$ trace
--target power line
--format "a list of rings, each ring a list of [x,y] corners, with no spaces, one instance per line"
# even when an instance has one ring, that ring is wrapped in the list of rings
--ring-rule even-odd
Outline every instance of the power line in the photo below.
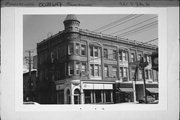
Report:
[[[133,14],[126,16],[122,18],[115,21],[103,26],[96,29],[93,31],[100,31],[101,29],[105,29],[105,28],[117,23],[127,19],[136,15],[136,14],[131,15]]]
[[[143,15],[139,15],[137,16],[136,16],[132,18],[125,21],[122,21],[122,22],[118,24],[113,26],[99,32],[103,32],[113,28],[123,24],[128,22],[129,21],[130,21],[137,18],[142,16]]]
[[[156,38],[151,40],[150,40],[141,44],[137,45],[140,46],[141,46],[150,42],[158,40],[158,38]],[[92,60],[94,60],[102,58],[104,58],[104,56],[99,57]],[[138,46],[132,46],[134,47],[130,47],[127,49],[130,49],[136,47]],[[113,55],[115,54],[108,54],[108,56]],[[90,59],[89,61],[91,61]]]
[[[119,32],[123,31],[136,26],[146,22],[155,18],[157,18],[157,16],[152,18],[151,18],[144,21],[138,23],[134,25],[128,27],[120,30],[113,33],[110,34],[115,34]]]
[[[143,26],[139,27],[129,31],[122,33],[116,36],[121,36],[121,37],[126,35],[129,34],[134,33],[134,32],[142,30],[148,28],[146,27],[150,27],[158,23],[156,22],[158,21],[153,21],[155,22],[152,22]]]
[[[128,34],[127,34],[120,37],[128,36],[132,36],[133,34],[137,34],[148,31],[148,30],[153,29],[157,29],[153,26],[155,25],[153,25],[147,28],[138,30]]]

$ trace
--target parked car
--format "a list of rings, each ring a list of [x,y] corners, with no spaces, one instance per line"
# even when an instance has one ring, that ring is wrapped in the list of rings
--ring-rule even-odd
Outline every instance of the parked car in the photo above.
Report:
[[[147,103],[153,103],[155,100],[155,98],[151,96],[147,96]],[[142,97],[144,98],[139,99],[139,103],[145,103],[145,97]]]

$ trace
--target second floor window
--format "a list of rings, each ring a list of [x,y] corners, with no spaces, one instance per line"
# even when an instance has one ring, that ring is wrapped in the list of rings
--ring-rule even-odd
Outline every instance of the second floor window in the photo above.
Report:
[[[120,72],[119,70],[120,73],[120,77],[123,77],[123,67],[120,67]]]
[[[80,63],[78,62],[76,62],[76,74],[79,74],[80,72]]]
[[[113,78],[117,78],[117,67],[113,67],[112,70],[112,76]]]
[[[68,65],[68,71],[69,75],[73,75],[74,73],[74,62],[70,62]]]
[[[94,76],[94,65],[92,63],[90,66],[90,75],[93,76]]]
[[[81,74],[84,75],[86,71],[86,63],[84,62],[82,62],[81,67]]]
[[[104,76],[106,77],[110,76],[107,74],[109,74],[108,70],[108,66],[104,66]]]
[[[123,71],[124,69],[123,73],[123,77],[127,77],[127,68],[125,66],[124,68]]]

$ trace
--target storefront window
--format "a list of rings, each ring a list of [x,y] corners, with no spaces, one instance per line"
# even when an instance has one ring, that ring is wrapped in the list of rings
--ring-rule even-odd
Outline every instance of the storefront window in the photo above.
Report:
[[[91,91],[87,90],[84,91],[85,100],[85,104],[87,104],[91,103]]]
[[[106,102],[111,102],[111,91],[105,91],[106,96],[105,94],[106,98]]]
[[[96,90],[95,93],[96,103],[101,103],[102,102],[101,91],[100,90]]]

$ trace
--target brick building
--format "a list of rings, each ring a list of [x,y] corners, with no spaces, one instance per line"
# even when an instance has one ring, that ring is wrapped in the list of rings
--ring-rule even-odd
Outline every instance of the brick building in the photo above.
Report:
[[[50,104],[91,104],[108,103],[131,102],[135,102],[144,96],[143,82],[142,75],[142,70],[138,69],[137,81],[133,81],[133,79],[137,61],[139,61],[142,56],[149,63],[145,70],[145,75],[147,87],[148,92],[157,95],[158,91],[158,76],[157,72],[151,69],[151,60],[150,55],[156,50],[157,46],[148,44],[141,45],[142,43],[140,42],[103,34],[91,31],[85,30],[79,28],[80,22],[75,15],[68,15],[64,21],[64,30],[44,40],[37,44],[38,72],[38,95],[39,103]]]

